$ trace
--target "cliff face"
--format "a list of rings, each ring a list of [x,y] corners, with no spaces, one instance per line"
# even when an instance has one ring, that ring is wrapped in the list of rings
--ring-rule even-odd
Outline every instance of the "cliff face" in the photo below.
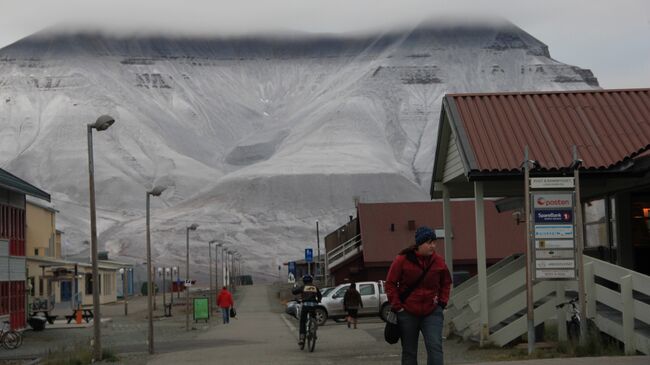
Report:
[[[412,29],[374,35],[322,36],[297,34],[254,38],[118,38],[95,34],[40,33],[0,50],[0,166],[52,193],[59,215],[59,228],[66,232],[66,245],[74,251],[88,238],[86,125],[102,114],[111,114],[117,121],[111,129],[94,135],[97,194],[100,222],[100,242],[115,256],[132,257],[134,261],[144,256],[144,188],[154,182],[170,186],[160,199],[154,199],[153,230],[154,250],[162,263],[171,262],[184,255],[184,228],[193,221],[201,225],[196,238],[205,241],[217,238],[241,248],[250,263],[262,272],[276,268],[273,260],[294,259],[309,242],[314,242],[313,221],[320,220],[323,231],[332,230],[352,214],[354,197],[366,201],[411,201],[428,199],[441,99],[446,93],[469,92],[588,89],[599,85],[590,71],[551,60],[547,46],[510,23],[469,26],[422,24]],[[201,250],[196,259],[199,265],[207,263]]]

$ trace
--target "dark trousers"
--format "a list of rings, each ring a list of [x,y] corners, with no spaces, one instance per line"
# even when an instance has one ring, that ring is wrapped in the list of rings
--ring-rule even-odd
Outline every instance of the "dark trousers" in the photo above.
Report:
[[[442,308],[438,307],[430,314],[423,317],[416,316],[404,311],[397,313],[401,336],[402,354],[402,365],[417,365],[417,360],[419,333],[422,332],[427,353],[427,365],[443,365],[442,331],[444,318]]]
[[[310,314],[314,315],[313,314],[316,308],[317,307],[311,306],[307,306],[303,305],[301,309],[300,319],[299,332],[302,335],[306,333],[306,327],[307,315]]]

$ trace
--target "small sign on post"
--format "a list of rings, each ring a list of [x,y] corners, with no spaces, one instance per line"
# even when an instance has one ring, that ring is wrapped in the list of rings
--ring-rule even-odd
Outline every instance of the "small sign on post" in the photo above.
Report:
[[[311,248],[306,248],[305,251],[305,260],[308,264],[309,263],[313,262],[313,249]]]
[[[208,298],[193,298],[193,318],[195,322],[199,320],[204,320],[207,322],[209,318],[209,302]]]

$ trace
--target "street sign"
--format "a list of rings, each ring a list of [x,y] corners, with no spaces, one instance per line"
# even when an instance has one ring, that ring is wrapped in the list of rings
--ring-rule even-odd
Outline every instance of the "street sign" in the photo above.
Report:
[[[574,188],[574,177],[543,177],[541,178],[530,178],[530,188],[535,189],[546,189],[569,188]]]
[[[185,280],[185,284],[184,282],[185,287],[191,287],[192,285],[192,281],[190,280]]]
[[[288,273],[291,274],[296,275],[296,265],[295,261],[291,261],[289,262],[288,263]]]
[[[566,194],[540,193],[534,193],[534,208],[550,208],[554,209],[561,208],[566,208],[573,209],[572,199],[572,195],[570,193]]]
[[[305,251],[305,260],[308,264],[309,263],[313,262],[313,249],[311,248],[306,248]]]

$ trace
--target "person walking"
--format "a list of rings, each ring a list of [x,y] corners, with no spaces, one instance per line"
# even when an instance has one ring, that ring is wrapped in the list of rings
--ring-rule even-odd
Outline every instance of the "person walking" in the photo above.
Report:
[[[234,307],[234,302],[232,296],[232,294],[228,291],[226,286],[223,286],[217,297],[217,305],[220,307],[224,324],[229,323],[230,315],[230,308]]]
[[[442,333],[443,323],[443,311],[448,302],[452,280],[448,269],[443,258],[435,252],[437,238],[435,232],[428,227],[419,227],[415,233],[415,244],[401,251],[391,264],[385,283],[385,288],[391,307],[392,311],[396,312],[400,333],[402,349],[401,365],[417,365],[417,351],[420,331],[422,332],[427,353],[427,365],[443,365]]]
[[[347,322],[347,327],[350,328],[352,323],[355,330],[357,328],[357,324],[358,312],[359,308],[363,308],[362,300],[360,294],[356,289],[355,283],[351,283],[350,287],[346,292],[344,296],[343,303],[344,309],[348,314],[346,318]]]

